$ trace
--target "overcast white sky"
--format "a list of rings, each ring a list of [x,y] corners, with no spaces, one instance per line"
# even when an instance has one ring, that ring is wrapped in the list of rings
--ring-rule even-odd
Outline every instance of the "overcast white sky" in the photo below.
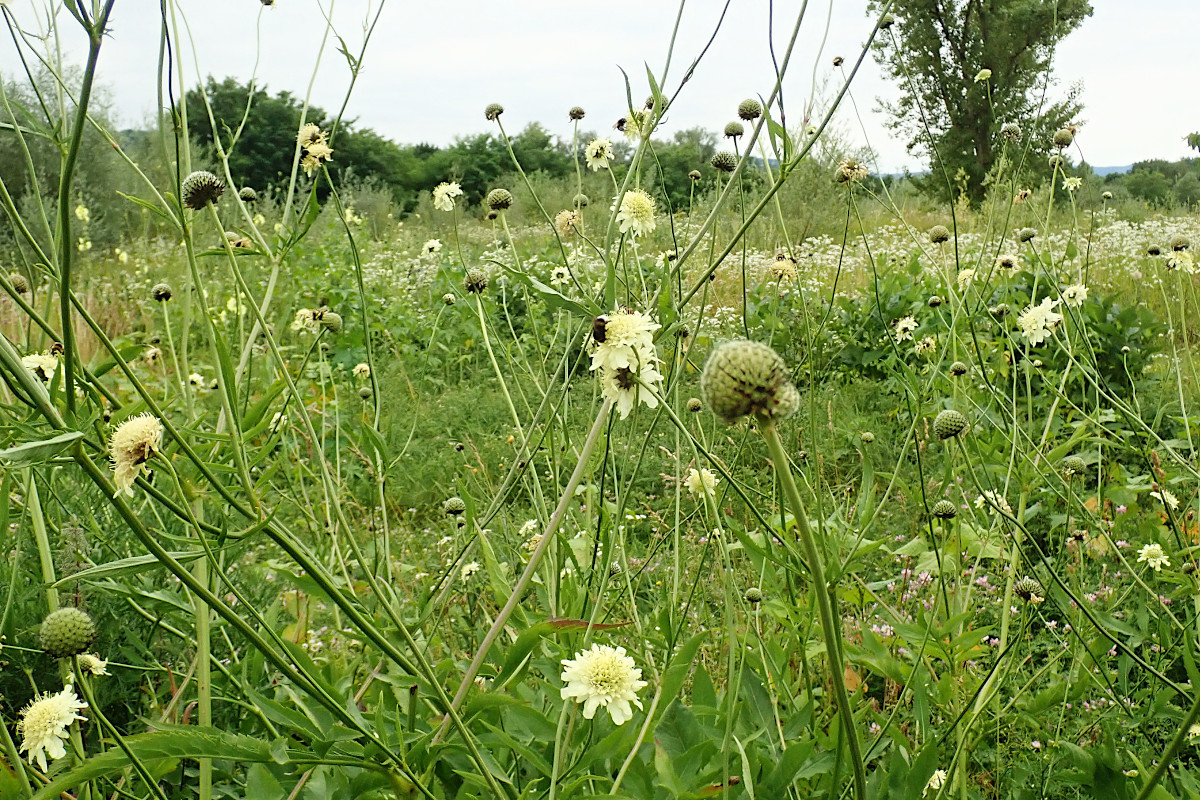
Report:
[[[493,130],[481,113],[487,103],[502,102],[510,134],[536,119],[557,135],[570,136],[566,113],[575,104],[587,109],[584,127],[604,131],[623,113],[625,93],[620,66],[630,74],[635,102],[648,94],[644,63],[660,75],[679,4],[665,0],[610,0],[600,3],[573,3],[560,0],[401,2],[386,2],[349,105],[348,116],[398,142],[448,144],[458,135]],[[1093,0],[1095,15],[1062,43],[1054,65],[1062,88],[1082,80],[1085,125],[1076,141],[1091,164],[1112,167],[1151,157],[1174,159],[1190,155],[1182,137],[1200,127],[1195,77],[1200,67],[1194,36],[1200,28],[1200,3],[1195,0]],[[303,97],[316,65],[327,13],[353,53],[360,48],[366,18],[380,7],[378,0],[278,0],[268,9],[255,0],[180,0],[178,5],[193,37],[184,47],[186,80],[194,82],[198,74],[247,80],[253,75],[273,93],[285,89]],[[699,125],[720,131],[743,98],[770,93],[774,80],[768,44],[768,0],[733,0],[716,40],[667,117],[660,135]],[[155,112],[159,35],[158,3],[147,0],[117,0],[110,36],[101,53],[100,78],[125,125],[139,124]],[[798,124],[814,85],[837,77],[830,63],[836,54],[853,63],[870,28],[863,0],[810,0],[783,90],[791,124]],[[875,99],[894,92],[869,56],[851,89],[864,124],[847,113],[842,126],[854,144],[869,144],[878,154],[878,168],[886,172],[921,167],[886,130]],[[673,90],[715,29],[723,4],[718,0],[690,0],[685,6],[666,87]],[[335,38],[329,39],[311,92],[313,103],[332,112],[340,106],[351,77]],[[803,0],[774,2],[776,52],[781,58]],[[14,16],[28,30],[45,29],[43,0],[7,0]],[[62,13],[65,51],[81,62],[84,51],[73,20]],[[0,45],[0,69],[11,79],[17,64],[12,44]]]

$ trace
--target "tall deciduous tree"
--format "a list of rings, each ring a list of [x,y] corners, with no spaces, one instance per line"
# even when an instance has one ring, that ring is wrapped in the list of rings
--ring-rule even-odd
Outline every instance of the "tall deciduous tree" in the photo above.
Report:
[[[881,104],[891,117],[891,128],[908,138],[908,149],[927,158],[933,171],[927,185],[945,195],[948,187],[940,171],[945,168],[956,188],[962,185],[973,202],[981,200],[985,190],[985,180],[1001,155],[1001,126],[1008,121],[1020,125],[1023,141],[1032,145],[1025,153],[1043,155],[1051,149],[1053,132],[1074,121],[1081,108],[1076,87],[1058,101],[1051,101],[1046,90],[1052,82],[1049,72],[1054,46],[1093,13],[1089,0],[895,0],[890,10],[897,19],[875,55],[902,90],[899,101]],[[879,13],[883,0],[870,1],[870,12]],[[1044,170],[1045,159],[1026,160]]]

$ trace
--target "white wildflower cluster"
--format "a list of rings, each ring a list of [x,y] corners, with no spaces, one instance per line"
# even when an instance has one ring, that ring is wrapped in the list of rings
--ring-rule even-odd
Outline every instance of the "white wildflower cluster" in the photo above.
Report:
[[[657,394],[663,377],[659,371],[659,361],[653,341],[653,332],[661,327],[648,316],[635,311],[619,310],[595,320],[591,337],[591,369],[599,371],[603,397],[612,399],[622,419],[626,418],[636,402],[641,401],[651,409],[658,406]]]
[[[706,468],[696,469],[690,467],[684,482],[690,494],[695,495],[715,496],[715,489],[719,480],[713,472]]]
[[[1063,316],[1054,310],[1061,301],[1046,297],[1037,305],[1028,305],[1018,318],[1018,324],[1025,339],[1030,345],[1035,346],[1050,338],[1054,330],[1062,320]]]
[[[1009,516],[1013,514],[1012,509],[1002,494],[991,490],[985,490],[975,501],[975,507],[981,509],[985,507],[991,508],[998,513],[1002,513]]]

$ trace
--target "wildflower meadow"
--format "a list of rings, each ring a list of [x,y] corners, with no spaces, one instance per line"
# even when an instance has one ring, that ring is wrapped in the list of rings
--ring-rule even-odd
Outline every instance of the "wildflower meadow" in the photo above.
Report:
[[[542,130],[509,131],[504,104],[477,109],[487,136],[421,152],[419,190],[380,181],[399,155],[354,126],[355,96],[329,114],[295,97],[198,78],[186,17],[200,8],[172,0],[143,9],[162,18],[157,110],[144,130],[117,130],[98,107],[113,0],[81,0],[27,18],[0,4],[22,71],[0,77],[0,735],[0,800],[541,798],[1200,799],[1200,500],[1197,258],[1200,217],[1181,177],[1176,201],[1146,201],[1131,182],[1106,182],[1079,159],[1088,125],[1045,126],[1036,109],[994,121],[986,181],[938,156],[925,176],[881,175],[842,125],[858,67],[874,57],[904,66],[904,17],[888,2],[871,3],[859,52],[813,56],[793,46],[803,27],[823,24],[800,5],[775,20],[777,78],[721,112],[708,139],[671,128],[703,53],[665,52],[611,83],[611,115],[561,97],[562,113]],[[365,26],[312,60],[357,72],[372,60],[373,9]],[[981,64],[953,91],[987,97],[1001,70]],[[53,42],[68,33],[87,42],[83,65],[71,64]],[[795,73],[830,75],[806,97],[783,91]],[[263,2],[264,20],[296,1]],[[932,151],[950,142],[925,130]]]

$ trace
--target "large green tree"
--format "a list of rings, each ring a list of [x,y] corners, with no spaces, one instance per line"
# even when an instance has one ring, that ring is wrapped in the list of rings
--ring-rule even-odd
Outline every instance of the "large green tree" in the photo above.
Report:
[[[908,149],[927,158],[932,172],[927,186],[945,196],[948,189],[942,170],[976,202],[983,198],[986,178],[1002,153],[1001,125],[1008,122],[1019,124],[1023,135],[1019,142],[1031,147],[1011,147],[1013,154],[1024,154],[1026,165],[1042,167],[1046,160],[1028,158],[1049,152],[1053,131],[1074,121],[1081,108],[1074,88],[1056,102],[1049,97],[1051,59],[1056,45],[1093,13],[1089,0],[895,0],[890,9],[896,20],[876,51],[876,57],[901,89],[898,101],[880,103],[891,118],[891,127],[908,139]],[[871,14],[880,12],[883,0],[869,2]]]

